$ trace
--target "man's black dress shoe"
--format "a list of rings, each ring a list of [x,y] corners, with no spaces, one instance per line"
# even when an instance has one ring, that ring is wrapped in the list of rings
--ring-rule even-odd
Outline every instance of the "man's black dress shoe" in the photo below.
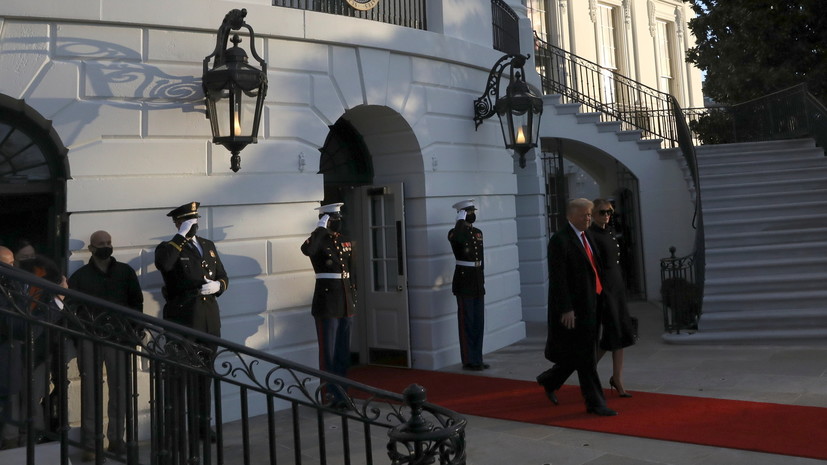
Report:
[[[560,405],[556,395],[555,390],[551,388],[545,384],[546,378],[545,379],[542,374],[537,377],[537,382],[544,388],[547,398],[555,405]]]
[[[587,407],[587,413],[595,414],[601,416],[616,416],[618,413],[615,411],[604,406],[600,406],[596,407]]]
[[[490,368],[490,365],[483,363],[479,364],[463,364],[463,370],[480,371]]]

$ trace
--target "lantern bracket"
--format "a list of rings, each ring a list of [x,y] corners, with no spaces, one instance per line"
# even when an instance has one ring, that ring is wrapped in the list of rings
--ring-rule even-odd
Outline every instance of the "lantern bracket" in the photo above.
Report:
[[[496,113],[495,106],[496,101],[499,97],[499,90],[503,72],[505,71],[506,67],[510,67],[510,76],[509,83],[514,80],[515,70],[520,70],[523,79],[525,74],[523,68],[530,55],[510,54],[506,54],[497,61],[491,69],[488,77],[487,84],[482,96],[474,100],[474,113],[475,131],[482,124],[484,120],[491,117]]]
[[[225,54],[230,36],[230,31],[237,31],[244,27],[249,33],[249,45],[251,53],[261,67],[266,76],[267,69],[267,65],[263,58],[257,53],[255,46],[255,33],[251,26],[244,21],[247,14],[247,9],[233,9],[226,14],[218,31],[216,42],[216,46],[213,52],[204,59],[203,64],[203,71],[206,73],[209,69],[209,60],[215,56],[214,67],[222,66],[225,62]]]

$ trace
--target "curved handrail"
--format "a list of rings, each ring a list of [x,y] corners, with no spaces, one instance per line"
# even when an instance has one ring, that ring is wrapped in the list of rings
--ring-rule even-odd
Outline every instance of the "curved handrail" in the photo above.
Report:
[[[319,416],[324,412],[369,426],[392,430],[408,423],[411,409],[404,396],[311,368],[277,356],[157,318],[49,282],[19,269],[0,264],[0,340],[7,322],[17,322],[30,329],[28,338],[33,338],[35,333],[49,333],[57,340],[89,341],[97,347],[111,347],[134,358],[148,361],[150,366],[150,385],[155,386],[165,383],[163,377],[173,373],[176,379],[205,377],[211,379],[216,388],[216,399],[221,399],[220,386],[232,386],[240,391],[243,400],[239,410],[247,414],[247,397],[256,393],[267,400],[268,410],[275,399],[288,402],[295,410],[299,405],[316,410]],[[443,464],[465,464],[464,432],[466,419],[454,411],[423,401],[417,406],[419,415],[427,415],[435,430],[442,430],[446,447],[454,452],[440,459]],[[150,388],[149,404],[163,405],[162,409],[148,408],[154,428],[164,423],[154,418],[183,407],[175,405],[175,399],[161,399],[161,389]],[[166,456],[172,453],[193,453],[187,448],[171,453],[163,447],[162,438],[154,438],[151,447],[153,456]],[[53,295],[64,295],[65,308],[58,312],[50,305]],[[216,429],[221,437],[222,413],[219,402],[215,402]],[[68,431],[68,410],[61,414],[61,430]],[[331,390],[338,390],[345,402],[332,402]],[[41,298],[32,297],[27,289],[38,288],[42,290]],[[412,441],[433,441],[432,433]],[[66,434],[51,437],[71,443]],[[57,318],[44,318],[50,311]],[[130,416],[137,416],[140,412],[130,411]],[[62,399],[61,404],[68,404],[67,399]],[[198,421],[210,421],[199,416]],[[137,432],[130,443],[136,442]]]

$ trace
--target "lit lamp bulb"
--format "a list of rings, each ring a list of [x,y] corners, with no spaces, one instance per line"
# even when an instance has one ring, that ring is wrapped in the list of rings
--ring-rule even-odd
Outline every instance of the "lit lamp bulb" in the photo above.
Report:
[[[521,126],[518,128],[517,135],[515,141],[516,144],[525,144],[526,140],[524,132],[524,128],[525,127]]]
[[[239,136],[241,133],[241,127],[239,119],[239,115],[236,111],[234,116],[233,133],[234,136]]]

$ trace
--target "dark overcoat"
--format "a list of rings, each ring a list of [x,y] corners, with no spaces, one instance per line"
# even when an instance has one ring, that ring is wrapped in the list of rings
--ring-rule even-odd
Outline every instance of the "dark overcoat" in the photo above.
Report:
[[[163,318],[212,335],[220,336],[220,323],[219,307],[216,299],[228,288],[228,277],[213,241],[195,236],[204,254],[199,254],[198,250],[188,244],[184,236],[177,234],[170,240],[159,244],[155,251],[155,265],[162,275],[164,282],[163,292],[166,302],[163,311]],[[206,296],[200,295],[199,290],[207,278],[221,283],[219,293]]]
[[[544,355],[550,362],[578,365],[593,361],[595,356],[595,340],[597,328],[597,296],[595,290],[595,276],[584,247],[571,226],[567,223],[562,229],[553,235],[549,242],[548,249],[549,282],[548,305],[548,336]],[[565,328],[561,322],[561,315],[574,310],[576,326],[572,329]],[[592,251],[596,253],[592,242]]]
[[[328,273],[341,275],[341,279],[316,279],[311,311],[313,316],[319,318],[340,318],[352,316],[355,312],[356,302],[355,296],[356,288],[355,280],[351,275],[352,247],[351,241],[337,233],[333,233],[326,228],[317,227],[300,247],[303,254],[309,257],[315,273]]]
[[[602,273],[602,281],[604,292],[601,310],[601,338],[598,346],[603,350],[612,351],[633,345],[635,341],[635,333],[626,300],[626,288],[621,269],[619,244],[610,228],[604,229],[593,223],[589,231],[596,247]]]

